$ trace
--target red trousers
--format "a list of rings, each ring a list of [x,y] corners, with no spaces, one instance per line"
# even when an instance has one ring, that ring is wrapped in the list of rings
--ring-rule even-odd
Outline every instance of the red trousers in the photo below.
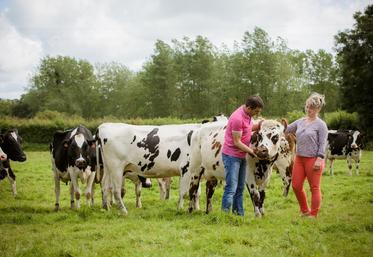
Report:
[[[324,168],[325,162],[322,162],[321,166],[319,170],[314,170],[313,167],[317,157],[303,157],[297,155],[294,164],[292,172],[292,187],[298,201],[300,207],[300,211],[304,214],[308,214],[313,216],[317,216],[321,203],[321,196],[320,183],[322,175],[322,172]],[[307,202],[307,196],[303,187],[306,177],[309,184],[311,192],[311,211],[309,208]]]

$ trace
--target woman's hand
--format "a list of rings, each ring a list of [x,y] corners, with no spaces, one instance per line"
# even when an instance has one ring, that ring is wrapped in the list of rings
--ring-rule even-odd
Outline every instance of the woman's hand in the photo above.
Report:
[[[320,170],[321,168],[321,164],[322,166],[323,159],[319,157],[318,156],[314,164],[313,169],[316,170]]]

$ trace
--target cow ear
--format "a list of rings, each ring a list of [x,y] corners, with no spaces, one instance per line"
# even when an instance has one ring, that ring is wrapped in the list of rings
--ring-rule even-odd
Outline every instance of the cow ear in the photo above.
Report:
[[[95,140],[90,140],[92,141],[88,141],[88,145],[89,144],[91,148],[95,149],[96,148],[96,144]]]
[[[281,122],[281,123],[284,127],[284,133],[286,131],[288,124],[288,122],[286,118],[282,118],[280,122]]]
[[[255,132],[251,135],[251,138],[250,143],[254,145],[255,144],[257,143],[258,139],[258,134],[259,133]]]

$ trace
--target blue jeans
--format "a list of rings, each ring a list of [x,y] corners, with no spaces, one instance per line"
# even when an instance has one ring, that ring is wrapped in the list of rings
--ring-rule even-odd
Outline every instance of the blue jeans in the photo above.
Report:
[[[224,193],[222,199],[222,210],[228,212],[229,212],[232,206],[232,212],[238,215],[242,216],[244,215],[243,202],[243,192],[245,187],[246,169],[246,159],[236,158],[238,157],[229,156],[223,153],[222,157],[224,165],[225,173],[226,184],[224,189]]]

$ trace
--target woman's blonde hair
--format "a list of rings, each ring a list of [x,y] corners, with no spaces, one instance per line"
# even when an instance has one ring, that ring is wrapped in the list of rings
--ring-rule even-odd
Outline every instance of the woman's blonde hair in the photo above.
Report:
[[[306,101],[306,106],[309,105],[316,108],[320,108],[321,109],[325,104],[325,96],[321,94],[314,92],[313,92]]]

